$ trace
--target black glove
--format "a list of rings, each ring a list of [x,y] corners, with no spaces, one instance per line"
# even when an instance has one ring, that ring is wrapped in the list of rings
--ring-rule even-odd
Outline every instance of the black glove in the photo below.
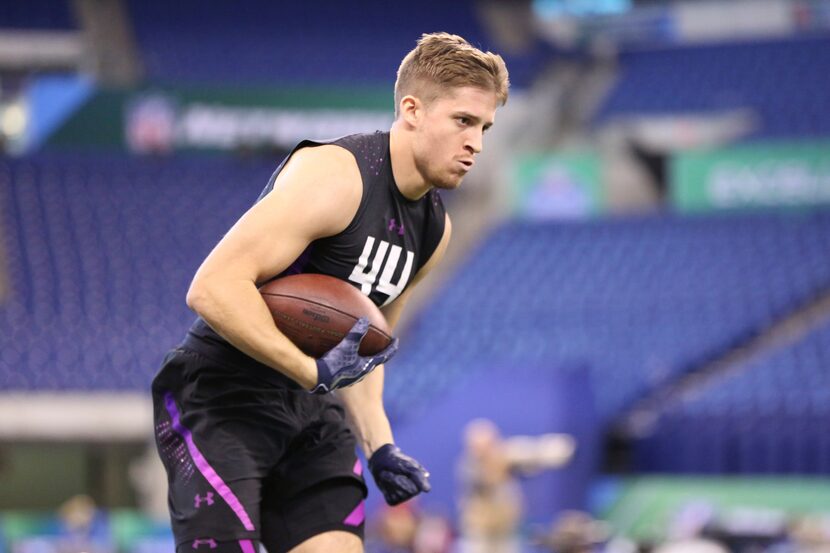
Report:
[[[316,360],[318,372],[318,382],[310,393],[323,394],[357,383],[370,373],[376,366],[384,363],[394,356],[398,348],[399,341],[396,337],[390,345],[378,354],[371,356],[360,356],[358,352],[361,341],[368,331],[370,325],[367,317],[361,317],[355,324],[343,340],[320,358]]]
[[[393,506],[401,503],[422,492],[429,492],[431,488],[428,478],[429,474],[423,466],[413,458],[406,455],[396,446],[390,443],[383,446],[375,451],[369,460],[368,466],[378,487],[382,492],[387,503]]]

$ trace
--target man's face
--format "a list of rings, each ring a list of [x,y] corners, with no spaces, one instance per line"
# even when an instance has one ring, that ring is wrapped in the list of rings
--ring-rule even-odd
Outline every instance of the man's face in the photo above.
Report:
[[[482,150],[484,133],[493,123],[498,102],[495,92],[475,87],[459,87],[435,99],[426,106],[417,129],[417,137],[414,143],[414,151],[416,167],[428,183],[440,189],[456,189],[474,164],[475,156]]]

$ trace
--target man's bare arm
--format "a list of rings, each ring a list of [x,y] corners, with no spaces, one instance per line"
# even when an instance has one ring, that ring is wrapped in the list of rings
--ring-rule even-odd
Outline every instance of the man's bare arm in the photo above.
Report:
[[[201,316],[213,329],[240,350],[257,360],[278,370],[310,390],[317,382],[317,369],[314,359],[304,354],[278,330],[265,303],[258,292],[256,284],[281,273],[298,257],[313,240],[339,233],[348,226],[357,211],[362,195],[361,177],[355,160],[349,152],[337,146],[321,146],[302,149],[295,153],[278,176],[272,191],[245,213],[222,239],[204,261],[194,277],[187,295],[187,305]]]

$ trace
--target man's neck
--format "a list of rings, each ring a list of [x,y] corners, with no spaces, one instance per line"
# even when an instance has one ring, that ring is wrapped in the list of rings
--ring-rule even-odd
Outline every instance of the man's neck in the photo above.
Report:
[[[417,168],[412,149],[411,136],[400,121],[395,121],[390,130],[390,151],[393,176],[398,189],[404,197],[410,200],[417,200],[424,196],[432,187],[423,177]]]

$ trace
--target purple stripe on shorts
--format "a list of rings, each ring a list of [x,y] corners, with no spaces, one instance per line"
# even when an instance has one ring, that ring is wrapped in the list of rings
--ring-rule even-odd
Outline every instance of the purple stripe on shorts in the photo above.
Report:
[[[364,521],[365,517],[365,506],[364,501],[361,501],[357,507],[344,519],[343,524],[351,526],[358,526]]]
[[[198,469],[211,485],[232,509],[242,523],[245,529],[251,531],[256,530],[244,507],[232,491],[210,465],[196,446],[193,440],[191,432],[181,424],[179,412],[172,393],[168,392],[164,395],[166,408],[172,419],[172,428],[183,438]]]
[[[362,475],[363,471],[363,468],[360,459],[357,459],[353,468],[353,472],[358,476]]]
[[[252,541],[250,540],[239,540],[238,544],[239,543],[242,553],[256,553],[256,551]]]

